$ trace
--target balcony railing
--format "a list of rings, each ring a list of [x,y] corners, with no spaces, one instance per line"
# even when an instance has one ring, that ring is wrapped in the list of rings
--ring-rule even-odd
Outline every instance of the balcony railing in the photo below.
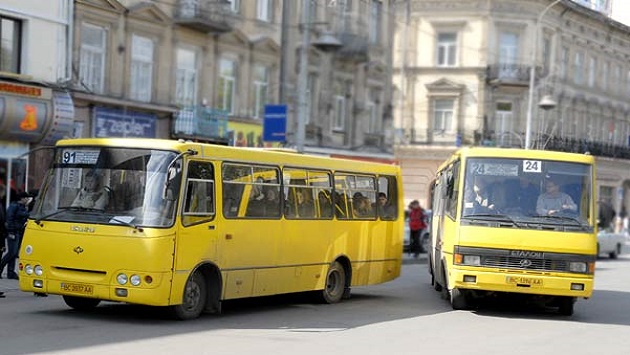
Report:
[[[227,144],[229,140],[228,131],[228,114],[226,111],[208,108],[203,106],[197,106],[180,110],[177,115],[173,123],[173,137],[180,138],[200,140],[223,144]]]
[[[202,32],[226,32],[231,31],[234,27],[234,13],[231,11],[229,2],[225,0],[179,0],[176,9],[174,19],[175,23],[184,26],[189,27]]]
[[[367,61],[369,56],[369,45],[368,28],[365,20],[356,15],[348,13],[337,13],[336,20],[333,26],[333,35],[342,43],[342,47],[335,52],[336,56],[345,59],[360,62]]]
[[[565,138],[547,135],[547,134],[534,138],[531,143],[532,148],[564,152],[578,153],[582,154],[587,153],[596,156],[625,159],[630,159],[630,147],[604,142],[591,141],[584,139]],[[484,134],[480,134],[476,139],[476,144],[484,146],[493,146],[507,148],[520,148],[524,146],[524,133],[514,132],[497,132],[491,131]]]
[[[489,65],[487,69],[487,81],[492,84],[498,85],[515,86],[521,86],[528,87],[530,78],[530,66],[519,64],[496,64],[492,65]],[[547,72],[541,67],[536,67],[536,78],[540,78],[546,76]]]

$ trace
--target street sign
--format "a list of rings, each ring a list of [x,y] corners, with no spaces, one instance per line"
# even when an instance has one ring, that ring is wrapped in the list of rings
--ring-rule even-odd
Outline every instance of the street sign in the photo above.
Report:
[[[265,105],[264,111],[263,132],[263,141],[270,142],[286,142],[287,105],[282,105]]]

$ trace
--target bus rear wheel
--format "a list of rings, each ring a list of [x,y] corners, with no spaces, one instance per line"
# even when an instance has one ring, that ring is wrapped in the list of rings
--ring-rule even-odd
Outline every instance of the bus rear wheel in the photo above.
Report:
[[[322,300],[326,303],[332,304],[337,303],[341,300],[344,294],[346,281],[346,275],[345,270],[342,265],[338,262],[334,262],[329,268],[327,273],[325,285],[322,291]]]
[[[79,297],[73,296],[63,296],[64,302],[70,307],[77,310],[84,311],[90,310],[95,308],[99,305],[100,301],[99,299]]]
[[[205,281],[202,275],[198,272],[195,272],[188,280],[185,286],[182,302],[182,304],[171,306],[172,313],[175,318],[181,320],[187,320],[199,317],[204,309],[207,297],[207,290]]]

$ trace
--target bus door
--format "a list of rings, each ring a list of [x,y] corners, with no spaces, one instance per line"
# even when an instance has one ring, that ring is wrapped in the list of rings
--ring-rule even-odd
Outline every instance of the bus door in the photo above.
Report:
[[[184,180],[183,203],[181,211],[181,223],[177,237],[175,249],[174,282],[183,284],[194,269],[203,260],[215,261],[217,257],[217,243],[218,227],[216,215],[216,200],[215,169],[212,162],[188,161],[187,174]]]

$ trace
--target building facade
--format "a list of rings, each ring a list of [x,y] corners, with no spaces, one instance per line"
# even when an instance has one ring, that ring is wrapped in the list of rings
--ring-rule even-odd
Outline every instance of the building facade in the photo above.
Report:
[[[303,2],[274,0],[229,1],[215,0],[165,0],[156,2],[131,0],[77,0],[74,25],[73,89],[75,102],[77,131],[84,137],[118,136],[180,138],[234,145],[265,146],[273,144],[262,139],[265,104],[287,104],[286,142],[273,142],[290,147],[295,146],[297,125],[296,109],[301,90],[306,90],[308,112],[304,139],[307,152],[333,155],[348,151],[350,155],[379,155],[392,159],[392,143],[383,132],[391,132],[391,94],[392,52],[389,1],[310,1],[308,25],[302,25]],[[308,49],[308,83],[305,89],[297,86],[303,28],[309,29],[313,40]],[[340,46],[333,54],[316,46],[318,38],[325,33],[339,38]]]
[[[38,183],[26,172],[38,169],[37,162],[27,156],[28,151],[35,146],[50,144],[60,138],[71,134],[73,119],[73,103],[65,84],[72,75],[68,60],[68,42],[71,32],[72,13],[73,9],[71,0],[34,0],[30,1],[6,0],[0,4],[0,186],[7,189],[7,197],[12,190],[20,191],[33,189]]]
[[[529,137],[531,148],[591,153],[597,157],[599,197],[612,203],[618,209],[629,204],[630,158],[629,142],[630,126],[630,28],[594,11],[568,0],[416,1],[411,0],[399,4],[396,9],[398,15],[394,54],[394,82],[398,94],[394,111],[397,130],[396,156],[403,168],[406,199],[418,198],[428,204],[430,182],[438,165],[460,145],[484,145],[508,147],[524,147]],[[530,67],[535,66],[531,120],[528,125]],[[538,104],[544,98],[553,102],[549,110],[542,109]]]

